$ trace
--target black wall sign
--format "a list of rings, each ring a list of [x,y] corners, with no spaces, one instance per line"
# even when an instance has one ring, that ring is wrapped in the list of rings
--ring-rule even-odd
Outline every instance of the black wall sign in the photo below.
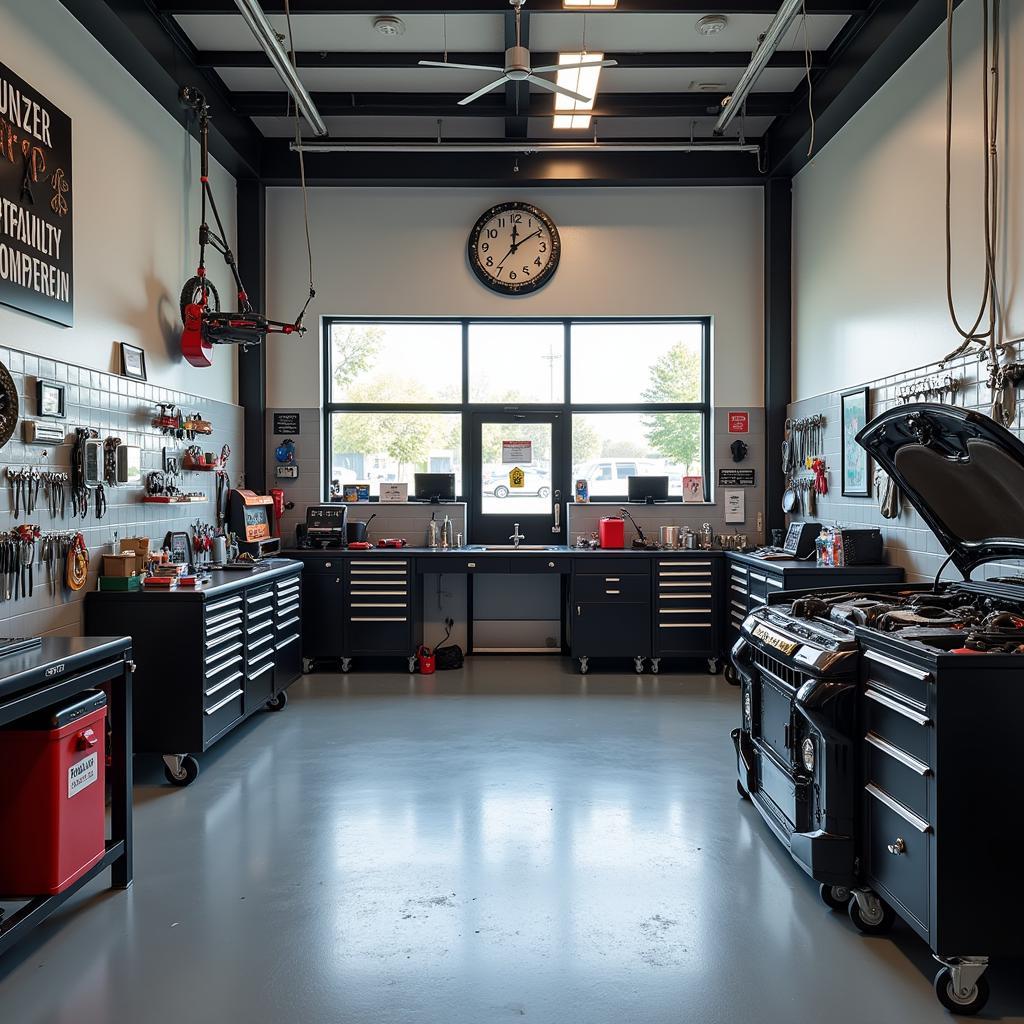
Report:
[[[72,130],[71,119],[0,62],[0,302],[71,327],[73,323],[73,215]]]
[[[718,486],[725,487],[751,487],[755,486],[755,469],[740,469],[720,468],[718,472]]]
[[[275,412],[273,415],[273,433],[276,435],[294,435],[296,436],[300,434],[300,414],[288,412]]]

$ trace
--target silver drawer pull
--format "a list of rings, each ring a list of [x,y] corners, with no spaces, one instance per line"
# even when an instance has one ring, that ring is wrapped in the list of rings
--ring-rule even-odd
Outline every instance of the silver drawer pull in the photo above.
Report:
[[[866,659],[888,667],[923,682],[932,680],[932,674],[879,653],[868,650],[864,655]]]
[[[921,726],[930,726],[932,723],[930,718],[873,689],[869,688],[865,691],[865,697],[895,712]]]
[[[711,607],[703,608],[683,609],[660,609],[660,615],[683,615],[706,614],[711,614]]]
[[[295,633],[284,639],[275,646],[275,651],[280,651],[294,642],[300,639],[300,633]]]
[[[210,697],[223,689],[242,677],[243,673],[241,671],[237,671],[212,687],[204,691],[205,697]]]
[[[748,571],[745,567],[733,565],[730,571],[735,575],[739,575],[746,576]]]
[[[932,833],[932,828],[929,823],[904,806],[873,783],[869,783],[864,786],[864,790],[923,834]]]
[[[403,609],[407,607],[406,603],[368,602],[353,602],[351,605],[352,608],[380,608]]]
[[[273,610],[272,606],[267,606],[247,612],[247,617],[250,622],[272,614]]]
[[[773,579],[768,579],[767,581],[768,585],[778,589],[783,589],[783,584],[781,581],[777,581]]]
[[[741,612],[745,614],[746,610],[745,606],[741,603],[734,600],[730,601],[731,606],[735,608]]]
[[[617,589],[606,589],[605,592],[606,595],[617,595],[621,594],[621,590]]]
[[[237,653],[223,661],[213,665],[205,666],[205,674],[208,679],[212,679],[233,666],[242,662],[243,658],[242,653]]]
[[[353,590],[349,593],[351,597],[367,597],[390,596],[407,596],[407,590],[391,590],[369,591],[359,591]]]
[[[219,615],[211,616],[208,611],[204,620],[207,627],[214,626],[232,620],[241,614],[241,608],[237,608],[222,612]]]
[[[658,597],[659,602],[670,601],[684,601],[704,599],[708,600],[712,599],[712,594],[708,592],[693,592],[682,594],[663,593],[659,592]]]
[[[246,594],[246,599],[249,604],[252,604],[273,598],[273,591],[270,589],[256,594]]]
[[[698,582],[671,582],[659,581],[659,589],[670,588],[700,588],[708,586],[709,581],[706,580]]]
[[[242,617],[241,612],[231,618],[218,623],[212,628],[206,629],[206,634],[208,638],[214,638],[222,634],[229,632],[233,629],[240,627],[242,623]]]
[[[711,572],[689,571],[670,571],[668,572],[658,572],[659,578],[672,577],[698,577],[707,579],[711,577]]]
[[[226,659],[229,659],[231,655],[242,650],[243,646],[241,642],[236,642],[231,646],[208,657],[204,662],[207,671],[219,671]]]
[[[470,568],[476,568],[476,562],[474,561],[470,561],[468,562],[467,563],[467,567]]]
[[[739,586],[735,584],[731,584],[731,589],[736,592],[737,592],[746,596],[748,593],[747,588]]]
[[[250,665],[256,664],[264,660],[269,657],[272,657],[274,653],[274,647],[272,646],[249,658]]]
[[[207,614],[215,613],[228,607],[240,604],[242,600],[241,596],[234,596],[229,598],[217,601],[207,605],[206,610]]]
[[[290,603],[279,605],[276,609],[276,613],[278,616],[287,615],[298,609],[300,605],[299,601],[296,600]]]
[[[351,622],[407,622],[407,617],[390,617],[380,616],[376,617],[366,616],[352,616],[350,619]]]
[[[659,628],[662,629],[688,628],[693,629],[706,629],[711,627],[711,622],[706,622],[704,623],[659,623]]]
[[[394,578],[384,579],[378,580],[365,578],[351,579],[351,586],[395,586],[404,583],[404,579]]]
[[[273,670],[274,666],[274,661],[270,661],[263,665],[256,671],[248,675],[248,679],[251,681],[256,679],[267,672]]]
[[[758,581],[759,582],[767,582],[767,576],[757,573],[756,573],[751,570],[749,573],[750,578]]]
[[[292,591],[297,591],[300,587],[300,583],[298,579],[285,583],[279,583],[277,586],[277,593],[280,594]]]
[[[352,575],[403,575],[408,571],[404,568],[375,568],[352,568]]]
[[[761,597],[757,595],[750,594],[747,595],[749,600],[759,604],[767,604],[766,598]]]
[[[223,631],[205,641],[204,645],[207,651],[214,649],[228,642],[236,637],[240,637],[242,632],[241,627],[241,622],[231,623],[231,629]]]
[[[353,560],[350,564],[354,567],[378,567],[382,566],[387,567],[395,566],[408,567],[408,562],[404,560],[383,560],[375,559],[371,561],[361,560]]]
[[[605,583],[616,583],[620,582],[620,577],[605,577]]]
[[[273,632],[268,632],[263,636],[253,641],[247,645],[247,652],[251,653],[267,643],[272,643],[274,636]]]
[[[906,842],[902,837],[898,837],[895,842],[887,845],[887,850],[891,855],[900,856],[906,854]]]
[[[249,636],[257,635],[265,630],[271,630],[273,627],[273,621],[270,617],[265,620],[252,624],[251,628],[246,630],[246,635]]]
[[[689,560],[683,561],[663,561],[659,561],[659,567],[691,567],[695,566],[702,567],[710,567],[712,562],[708,561]]]
[[[882,738],[873,732],[868,732],[865,736],[865,741],[892,758],[903,764],[920,776],[925,777],[932,775],[930,767]]]
[[[238,697],[242,695],[243,689],[239,688],[210,707],[204,710],[204,715],[208,716],[212,715]]]
[[[278,630],[283,630],[300,621],[298,616],[294,616],[278,624]]]

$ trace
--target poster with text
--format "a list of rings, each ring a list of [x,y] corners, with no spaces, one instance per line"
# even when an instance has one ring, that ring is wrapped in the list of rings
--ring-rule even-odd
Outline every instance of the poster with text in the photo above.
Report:
[[[72,123],[70,118],[4,64],[0,62],[0,303],[69,326],[73,326],[73,231]]]

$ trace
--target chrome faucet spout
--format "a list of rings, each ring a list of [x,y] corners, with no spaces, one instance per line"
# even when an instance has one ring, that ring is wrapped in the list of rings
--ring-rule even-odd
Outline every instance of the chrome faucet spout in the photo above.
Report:
[[[513,542],[514,549],[518,550],[520,542],[526,539],[526,535],[520,532],[520,524],[516,521],[514,524],[514,531],[512,535],[510,535],[508,539]]]

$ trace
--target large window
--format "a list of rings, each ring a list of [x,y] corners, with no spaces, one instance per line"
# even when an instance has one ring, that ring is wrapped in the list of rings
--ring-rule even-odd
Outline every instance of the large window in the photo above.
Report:
[[[381,482],[402,481],[412,484],[415,472],[455,472],[458,494],[468,495],[469,417],[478,410],[560,410],[566,433],[561,464],[528,468],[524,493],[508,492],[496,447],[482,470],[483,492],[490,501],[537,501],[541,493],[562,486],[568,500],[575,480],[586,477],[593,501],[625,499],[630,475],[668,475],[670,496],[681,498],[683,476],[703,476],[709,492],[710,370],[710,321],[706,318],[642,320],[326,320],[324,333],[325,433],[329,453],[325,483],[369,482],[371,496],[378,496]]]

